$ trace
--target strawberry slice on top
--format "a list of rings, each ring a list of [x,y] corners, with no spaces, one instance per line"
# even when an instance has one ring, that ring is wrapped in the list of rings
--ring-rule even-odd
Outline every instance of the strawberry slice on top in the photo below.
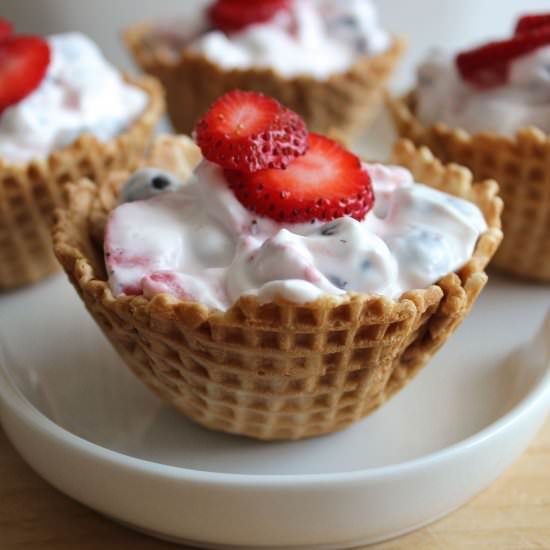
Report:
[[[545,13],[543,14],[531,14],[523,16],[518,20],[514,33],[516,35],[521,33],[528,32],[548,26],[550,26],[550,13]]]
[[[1,17],[0,18],[0,42],[1,42],[6,39],[13,34],[13,25],[7,20]]]
[[[216,28],[228,34],[242,30],[250,25],[270,21],[276,14],[289,10],[291,4],[291,0],[218,0],[208,9],[208,14],[211,24]]]
[[[258,93],[235,90],[224,95],[217,100],[206,114],[198,123],[195,129],[196,141],[205,158],[225,168],[249,173],[269,168],[284,169],[297,158],[306,152],[308,145],[308,133],[303,120],[294,112],[284,107],[275,100]]]
[[[459,54],[456,58],[456,64],[459,72],[466,81],[479,88],[489,88],[505,84],[508,79],[510,63],[516,59],[532,52],[539,48],[550,44],[550,26],[543,26],[530,31],[517,34],[511,39],[493,42]]]
[[[0,113],[9,107],[17,103],[29,95],[40,85],[46,74],[50,61],[51,54],[49,45],[43,38],[32,36],[11,36],[0,42]]]
[[[369,174],[363,167],[359,158],[331,139],[311,132],[309,150],[305,155],[297,159],[285,170],[270,169],[248,174],[225,170],[226,179],[239,201],[250,210],[279,222],[292,223],[310,222],[314,220],[329,221],[346,215],[361,221],[374,205],[374,195]]]

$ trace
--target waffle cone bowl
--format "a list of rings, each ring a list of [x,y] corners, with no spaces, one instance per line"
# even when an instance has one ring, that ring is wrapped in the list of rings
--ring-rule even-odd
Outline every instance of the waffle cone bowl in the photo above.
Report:
[[[287,78],[270,69],[244,69],[226,70],[201,55],[182,48],[172,48],[156,36],[152,24],[140,24],[127,30],[124,37],[128,48],[136,62],[143,71],[156,77],[162,82],[167,94],[167,110],[174,128],[178,133],[190,134],[198,120],[218,97],[233,89],[258,91],[275,98],[292,110],[300,114],[311,131],[326,133],[332,128],[347,134],[353,134],[364,128],[378,112],[383,100],[384,88],[404,50],[404,41],[396,38],[389,50],[382,54],[361,58],[345,73],[337,74],[326,80],[318,80],[305,76]]]
[[[253,296],[243,296],[226,312],[210,309],[198,303],[184,302],[164,293],[151,299],[113,295],[107,281],[102,252],[103,231],[109,211],[115,206],[118,189],[126,176],[120,173],[99,186],[87,180],[68,186],[68,207],[57,210],[53,236],[56,255],[92,316],[132,371],[152,390],[187,416],[208,428],[266,440],[303,438],[338,431],[374,411],[415,376],[464,319],[488,279],[484,270],[501,241],[500,221],[501,201],[497,196],[498,186],[494,181],[472,184],[470,171],[456,166],[445,167],[425,148],[416,150],[410,142],[401,140],[395,148],[393,161],[412,170],[417,180],[475,202],[483,212],[489,228],[478,240],[473,256],[459,272],[449,274],[429,288],[409,291],[396,301],[379,296],[353,293],[337,298],[328,296],[302,306],[278,299],[262,304]],[[188,173],[199,157],[186,138],[163,138],[155,147],[147,164],[170,170],[180,175]]]
[[[413,92],[403,98],[389,98],[388,103],[399,135],[412,141],[419,146],[424,145],[430,148],[436,156],[444,162],[455,162],[468,167],[477,179],[492,178],[499,182],[501,196],[505,205],[502,218],[504,239],[492,263],[498,269],[512,275],[550,284],[550,136],[533,127],[519,130],[514,138],[492,133],[470,134],[461,129],[454,129],[440,123],[427,128],[415,117],[415,97]]]
[[[54,209],[64,204],[64,187],[69,183],[85,176],[98,183],[112,170],[134,167],[142,157],[152,138],[155,127],[164,109],[163,93],[158,83],[149,77],[137,80],[127,79],[132,83],[141,88],[149,95],[150,101],[144,112],[126,130],[110,141],[103,143],[90,134],[83,134],[72,144],[54,152],[44,160],[35,160],[23,165],[5,164],[0,158],[0,292],[33,283],[51,274],[60,268],[52,252],[50,228]]]

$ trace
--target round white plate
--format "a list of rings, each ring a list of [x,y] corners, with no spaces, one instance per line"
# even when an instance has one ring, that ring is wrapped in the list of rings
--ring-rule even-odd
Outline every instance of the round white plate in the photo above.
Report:
[[[0,377],[0,414],[6,433],[27,462],[55,487],[90,507],[121,522],[157,536],[209,547],[296,548],[344,548],[392,537],[421,526],[458,507],[490,483],[519,456],[539,428],[550,408],[550,373],[544,353],[509,354],[533,336],[550,306],[550,289],[494,278],[464,325],[418,378],[377,413],[342,433],[300,442],[266,443],[205,431],[164,405],[135,380],[109,346],[64,278],[59,276],[28,290],[0,297],[0,341],[5,352]]]

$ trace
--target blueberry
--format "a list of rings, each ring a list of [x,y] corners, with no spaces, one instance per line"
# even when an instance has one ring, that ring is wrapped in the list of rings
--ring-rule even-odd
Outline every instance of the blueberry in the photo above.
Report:
[[[429,230],[423,229],[419,229],[414,232],[417,236],[418,240],[423,242],[427,244],[432,244],[440,241],[442,236]]]
[[[158,175],[154,177],[153,177],[151,181],[151,184],[154,189],[159,190],[164,190],[169,187],[171,183],[169,178],[164,175]]]
[[[360,267],[361,271],[365,272],[371,269],[372,265],[372,261],[368,258],[366,258],[361,262]]]
[[[420,87],[428,87],[432,86],[434,82],[432,78],[426,75],[420,74],[418,79]]]
[[[329,281],[335,286],[343,290],[345,290],[348,284],[348,282],[342,279],[336,275],[332,275],[328,276]]]
[[[368,52],[368,43],[366,38],[362,36],[358,37],[355,41],[355,49],[358,54],[364,54],[364,53]]]
[[[337,25],[354,29],[357,27],[357,19],[353,16],[349,15],[345,15],[335,20],[335,25]]]
[[[333,222],[323,226],[321,229],[321,235],[326,236],[332,236],[336,234],[338,232],[339,224],[338,222]]]
[[[176,177],[166,172],[153,168],[144,168],[134,173],[126,183],[121,192],[120,203],[129,202],[148,199],[161,193],[172,192],[179,190],[183,184]]]

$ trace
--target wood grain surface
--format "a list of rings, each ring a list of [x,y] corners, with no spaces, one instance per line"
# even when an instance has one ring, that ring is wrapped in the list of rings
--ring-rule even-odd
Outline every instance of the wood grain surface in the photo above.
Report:
[[[446,518],[412,534],[378,545],[370,546],[368,550],[533,550],[550,550],[550,418],[542,431],[526,453],[506,474],[482,494],[461,509]],[[137,550],[170,549],[174,546],[133,533],[95,514],[59,493],[42,480],[23,463],[0,429],[0,550]]]

